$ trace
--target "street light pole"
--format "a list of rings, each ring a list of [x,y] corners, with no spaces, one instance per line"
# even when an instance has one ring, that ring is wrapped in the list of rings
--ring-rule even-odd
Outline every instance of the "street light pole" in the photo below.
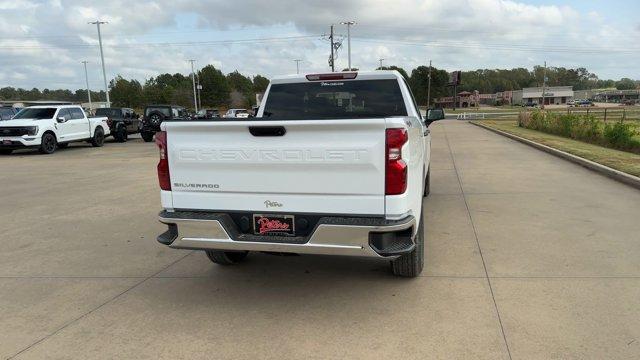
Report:
[[[380,64],[379,69],[382,69],[383,67],[383,61],[385,60],[384,58],[380,58],[379,61]]]
[[[193,87],[194,100],[194,104],[195,112],[199,111],[198,110],[198,107],[197,96],[195,79],[194,64],[195,60],[191,59],[189,60],[187,60],[191,63],[191,67],[192,73],[191,72]]]
[[[430,96],[431,80],[432,74],[431,76],[432,70],[432,62],[433,61],[429,60],[429,68],[428,79],[428,83],[427,102],[427,110],[430,106]]]
[[[81,62],[84,64],[85,77],[86,83],[86,87],[90,111],[93,111],[91,98],[89,84],[88,80],[87,63],[89,63],[86,60]]]
[[[350,32],[350,28],[351,26],[356,24],[356,22],[354,21],[348,21],[344,22],[340,22],[342,23],[340,24],[347,25],[348,49],[348,66],[350,72],[351,70],[351,51]]]
[[[295,59],[292,61],[296,62],[296,74],[299,74],[299,63],[303,60],[299,59]]]
[[[106,94],[106,103],[107,107],[110,107],[110,100],[108,87],[107,82],[105,64],[104,60],[103,47],[101,37],[101,25],[103,24],[107,24],[108,22],[96,20],[95,22],[90,22],[87,24],[95,24],[97,27],[98,36],[100,52],[102,67],[103,76],[105,92]]]

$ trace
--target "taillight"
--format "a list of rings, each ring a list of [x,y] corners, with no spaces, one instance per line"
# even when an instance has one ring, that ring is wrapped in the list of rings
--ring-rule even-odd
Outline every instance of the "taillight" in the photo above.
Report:
[[[155,134],[155,141],[159,149],[159,161],[157,166],[157,170],[160,188],[163,190],[169,191],[171,190],[171,186],[169,168],[168,160],[167,139],[167,135],[165,131],[160,131]]]
[[[407,130],[403,128],[386,129],[386,169],[385,195],[396,195],[404,193],[407,187],[407,166],[402,157],[402,147],[408,140]]]

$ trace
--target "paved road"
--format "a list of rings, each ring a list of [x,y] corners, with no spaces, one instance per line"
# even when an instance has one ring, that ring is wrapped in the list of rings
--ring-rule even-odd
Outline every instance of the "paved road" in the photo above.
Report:
[[[278,257],[256,253],[246,264],[233,268],[215,267],[202,253],[164,249],[153,238],[164,229],[155,219],[159,206],[155,174],[156,152],[154,145],[135,140],[125,144],[110,143],[98,150],[80,144],[50,156],[24,154],[0,158],[0,224],[3,234],[0,255],[0,357],[25,359],[58,358],[269,358],[536,359],[632,359],[640,356],[640,192],[557,158],[460,121],[445,121],[433,125],[432,195],[426,200],[427,267],[421,278],[407,280],[390,277],[386,264],[370,260],[318,256]]]

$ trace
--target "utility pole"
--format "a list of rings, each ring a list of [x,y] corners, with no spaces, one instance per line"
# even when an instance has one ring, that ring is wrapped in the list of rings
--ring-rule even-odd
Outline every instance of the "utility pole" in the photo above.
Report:
[[[201,102],[201,91],[202,87],[199,82],[199,75],[196,74],[197,88],[198,107],[198,108],[202,109]]]
[[[382,69],[383,67],[383,61],[385,60],[384,58],[380,58],[379,60],[380,66],[379,64],[379,69]]]
[[[85,60],[86,61],[82,61],[82,62],[84,65],[85,76],[87,93],[89,105],[90,112],[92,109],[93,111],[91,98],[89,84],[88,80],[87,63],[89,63]]]
[[[348,49],[348,66],[350,72],[351,70],[351,51],[350,32],[350,28],[351,26],[356,24],[356,22],[352,21],[348,21],[344,22],[340,22],[342,23],[340,24],[347,25]]]
[[[433,61],[429,60],[429,64],[428,81],[427,102],[427,109],[429,109],[430,105],[430,89],[431,85],[432,69],[432,62]]]
[[[335,72],[335,68],[334,61],[335,57],[334,56],[334,25],[332,24],[330,28],[330,35],[331,55],[330,59],[331,71],[334,72]]]
[[[191,67],[192,73],[191,72],[192,78],[193,88],[194,100],[194,104],[195,112],[199,111],[198,110],[198,107],[197,96],[195,79],[194,64],[195,60],[191,59],[189,60],[187,60],[191,63]]]
[[[303,60],[299,59],[295,59],[293,60],[296,64],[296,74],[299,74],[299,63]]]
[[[107,24],[108,22],[96,20],[95,22],[90,22],[87,24],[94,24],[98,27],[97,28],[99,43],[100,52],[102,67],[103,77],[106,96],[106,103],[107,107],[110,107],[110,102],[109,91],[107,83],[105,64],[104,59],[102,42],[101,37],[101,33],[100,26],[103,24]]]
[[[545,107],[545,98],[546,88],[546,84],[547,76],[546,78],[547,64],[545,60],[544,64],[543,77],[542,97],[542,103],[541,108],[544,109]]]

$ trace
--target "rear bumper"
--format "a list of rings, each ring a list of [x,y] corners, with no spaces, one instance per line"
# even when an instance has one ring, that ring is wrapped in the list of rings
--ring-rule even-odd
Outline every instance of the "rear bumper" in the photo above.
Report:
[[[159,221],[168,225],[168,230],[158,237],[159,242],[173,248],[182,249],[279,252],[291,253],[358,256],[380,258],[393,258],[413,250],[415,246],[413,241],[417,222],[412,215],[399,220],[387,220],[379,218],[360,217],[356,218],[332,216],[322,217],[308,236],[302,237],[283,237],[259,236],[239,233],[227,215],[222,213],[184,212],[170,212],[162,211],[159,216]]]

